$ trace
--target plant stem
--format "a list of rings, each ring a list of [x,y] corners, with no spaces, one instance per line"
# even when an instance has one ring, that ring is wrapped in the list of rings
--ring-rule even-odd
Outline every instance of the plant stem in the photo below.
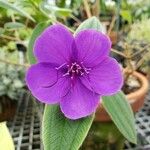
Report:
[[[143,50],[144,52],[146,48],[150,47],[150,44],[147,45],[141,49],[142,50],[135,52],[137,53],[132,54],[131,57],[134,57],[139,54],[143,52]]]
[[[19,40],[15,37],[13,37],[6,35],[0,35],[1,38],[4,38],[8,40],[18,41]]]
[[[117,50],[112,48],[111,51],[125,58],[128,58],[124,53],[120,52]]]
[[[13,30],[15,31],[15,35],[18,40],[19,42],[20,40],[19,34],[17,30],[17,29]],[[15,23],[16,22],[14,14],[12,12],[11,18],[13,23]]]
[[[20,64],[9,61],[2,59],[0,59],[0,62],[7,64],[18,66],[21,66],[27,68],[31,65],[27,64]]]
[[[71,13],[70,17],[75,20],[78,24],[81,24],[81,22],[77,17],[72,14]]]
[[[142,64],[145,60],[144,57],[137,63],[135,68],[137,68],[134,70],[137,70]]]
[[[56,23],[57,24],[62,24],[62,23],[58,21],[55,19],[54,19],[48,15],[42,10],[41,10],[44,15],[49,18],[53,25],[54,24]],[[70,32],[74,33],[75,31],[65,25],[64,25]]]
[[[92,7],[92,12],[93,16],[99,17],[100,13],[100,0],[95,0],[95,1]]]
[[[30,3],[34,6],[37,11],[39,11],[40,10],[38,6],[34,3],[35,2],[31,0]]]
[[[89,5],[88,4],[88,0],[83,0],[83,2],[87,16],[88,18],[92,17],[92,16]]]
[[[108,37],[109,36],[114,26],[116,18],[116,16],[113,16],[113,17],[108,30],[107,33]]]
[[[128,57],[126,59],[127,65],[126,69],[127,67],[127,71],[125,72],[124,83],[127,83],[128,79],[133,72],[134,72],[135,68],[134,69],[132,64],[131,60],[132,62],[132,57],[129,56],[131,56],[129,48],[126,43],[125,46],[125,55]]]

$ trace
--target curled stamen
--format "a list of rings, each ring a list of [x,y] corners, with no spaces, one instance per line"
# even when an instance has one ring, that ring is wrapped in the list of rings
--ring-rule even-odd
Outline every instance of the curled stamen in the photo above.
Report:
[[[86,68],[83,64],[83,62],[81,62],[81,64],[76,63],[78,62],[74,62],[69,65],[67,64],[66,63],[62,65],[58,68],[56,69],[58,69],[65,65],[67,66],[67,71],[64,75],[63,73],[63,77],[65,76],[69,76],[68,75],[72,78],[70,79],[74,79],[75,76],[83,76],[84,74],[88,74],[90,72],[91,68]]]

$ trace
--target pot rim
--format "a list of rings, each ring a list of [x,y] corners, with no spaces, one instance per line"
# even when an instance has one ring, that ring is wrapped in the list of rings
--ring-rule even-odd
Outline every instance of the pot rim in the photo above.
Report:
[[[140,82],[141,83],[141,87],[135,91],[127,95],[126,94],[127,99],[131,106],[134,112],[137,112],[141,106],[142,106],[144,102],[144,98],[149,88],[149,83],[147,78],[142,74],[136,71],[135,71],[131,74],[133,74],[133,76],[137,77],[137,78]],[[99,105],[96,112],[96,116],[94,121],[107,122],[108,122],[112,121],[110,117],[103,106],[101,102],[101,105]]]
[[[129,101],[133,101],[131,100],[135,98],[136,97],[138,97],[142,95],[144,94],[142,93],[146,94],[149,88],[148,80],[143,74],[136,71],[135,71],[131,74],[136,77],[138,77],[136,78],[140,81],[141,85],[140,83],[141,87],[140,88],[133,92],[126,95],[126,96]]]

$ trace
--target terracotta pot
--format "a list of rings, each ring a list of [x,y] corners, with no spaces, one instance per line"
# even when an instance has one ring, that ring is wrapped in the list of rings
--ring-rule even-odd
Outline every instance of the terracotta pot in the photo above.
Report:
[[[134,76],[140,81],[141,85],[140,89],[139,89],[136,91],[127,95],[126,96],[133,110],[133,112],[136,112],[143,106],[145,97],[149,87],[148,81],[146,77],[140,73],[139,73],[135,71],[134,73],[133,71],[133,76]],[[111,121],[111,119],[108,114],[105,110],[103,106],[101,104],[97,110],[96,114],[95,121],[99,121],[104,122]]]

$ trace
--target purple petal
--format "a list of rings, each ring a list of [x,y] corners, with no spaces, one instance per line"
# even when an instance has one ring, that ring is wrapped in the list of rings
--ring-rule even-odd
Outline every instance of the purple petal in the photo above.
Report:
[[[54,67],[52,69],[51,64],[47,63],[40,63],[38,64],[32,65],[28,70],[26,76],[26,82],[34,97],[35,97],[40,101],[44,103],[51,104],[57,103],[57,102],[61,100],[59,99],[67,93],[69,89],[69,85],[70,85],[67,79],[65,78],[60,78],[60,76],[57,71]]]
[[[71,55],[72,51],[72,45],[74,40],[72,35],[63,25],[57,24],[58,25],[53,25],[44,30],[44,31],[37,39],[34,46],[34,52],[36,59],[37,57],[38,62],[49,62],[61,65],[62,64],[70,60]]]
[[[85,30],[80,32],[75,38],[75,41],[78,52],[78,57],[79,61],[83,61],[86,66],[91,67],[96,65],[100,62],[102,57],[104,57],[108,55],[111,47],[111,42],[108,36],[105,35],[100,32],[94,30],[88,29],[90,30]]]
[[[60,106],[62,111],[67,118],[73,119],[77,119],[88,116],[89,115],[93,113],[96,109],[98,105],[99,101],[99,95],[95,93],[94,93],[89,90],[83,85],[78,80],[75,85],[71,89],[69,93],[60,101]]]
[[[106,57],[102,62],[91,70],[88,76],[83,76],[85,77],[81,78],[82,83],[89,89],[98,93],[101,95],[110,95],[114,94],[120,90],[123,84],[123,77],[120,66],[119,65],[116,60],[110,57]]]

